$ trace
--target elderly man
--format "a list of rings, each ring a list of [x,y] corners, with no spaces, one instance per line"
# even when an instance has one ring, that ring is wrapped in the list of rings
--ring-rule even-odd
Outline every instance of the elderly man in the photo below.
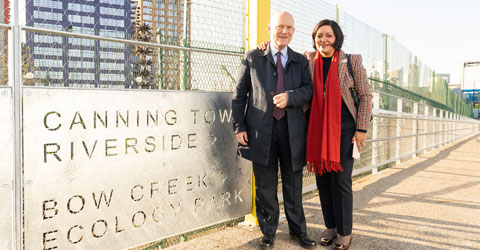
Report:
[[[233,126],[236,138],[239,143],[239,155],[252,161],[256,187],[256,211],[261,230],[264,235],[259,242],[262,249],[269,249],[273,248],[279,217],[279,209],[277,196],[278,176],[278,160],[280,163],[285,212],[291,236],[299,242],[303,248],[316,248],[316,242],[307,236],[306,223],[302,203],[302,171],[305,164],[306,136],[306,125],[303,119],[302,105],[312,99],[313,91],[311,79],[307,68],[309,63],[303,56],[288,47],[295,30],[293,16],[287,12],[283,11],[273,15],[267,29],[270,36],[270,44],[265,51],[255,49],[247,52],[241,66],[233,96],[232,104]]]

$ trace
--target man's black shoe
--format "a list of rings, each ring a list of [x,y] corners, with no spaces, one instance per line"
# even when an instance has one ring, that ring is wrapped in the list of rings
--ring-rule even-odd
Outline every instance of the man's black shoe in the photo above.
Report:
[[[306,234],[297,234],[290,232],[291,237],[296,240],[300,243],[301,247],[308,249],[312,249],[316,247],[316,241],[311,238]]]
[[[264,235],[259,241],[260,248],[263,250],[272,249],[273,249],[274,245],[275,235]]]

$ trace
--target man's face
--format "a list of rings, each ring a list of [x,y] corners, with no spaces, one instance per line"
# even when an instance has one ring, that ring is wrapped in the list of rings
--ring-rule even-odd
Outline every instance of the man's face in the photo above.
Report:
[[[293,17],[287,13],[282,13],[269,24],[267,28],[268,32],[270,35],[270,41],[276,48],[280,50],[284,48],[289,44],[292,39],[295,30]]]

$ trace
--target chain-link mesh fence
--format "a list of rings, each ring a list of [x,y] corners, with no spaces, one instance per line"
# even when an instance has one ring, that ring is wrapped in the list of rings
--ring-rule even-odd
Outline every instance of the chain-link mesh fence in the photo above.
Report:
[[[231,91],[244,48],[247,9],[245,1],[163,0],[102,0],[96,1],[26,0],[21,2],[21,24],[32,27],[68,32],[60,35],[48,34],[29,31],[25,34],[23,62],[24,83],[29,85],[79,87],[137,88],[183,90]],[[301,52],[312,50],[311,31],[318,21],[325,18],[338,20],[345,34],[344,51],[362,54],[364,64],[370,77],[419,94],[451,108],[456,112],[471,116],[472,108],[449,90],[444,80],[436,76],[434,72],[392,37],[358,20],[324,1],[302,1],[294,6],[287,0],[271,0],[271,12],[287,9],[295,16],[297,30],[290,47]],[[69,37],[68,33],[120,39],[117,43],[94,38]],[[142,44],[124,44],[121,40],[178,46],[161,48]],[[182,50],[177,47],[198,48],[209,50],[204,52]],[[213,54],[207,51],[229,52],[226,54]]]
[[[164,0],[71,0],[20,0],[20,25],[44,30],[23,29],[22,37],[22,80],[24,85],[87,88],[136,88],[178,90],[232,91],[244,50],[246,19],[246,1]],[[410,114],[414,108],[413,101],[419,102],[418,109],[420,116],[425,113],[425,105],[429,105],[428,114],[432,115],[433,107],[467,115],[471,114],[472,107],[466,104],[449,90],[444,82],[410,52],[390,36],[367,25],[341,11],[337,12],[334,6],[323,1],[300,1],[294,5],[288,0],[271,0],[271,11],[288,10],[295,16],[296,33],[290,47],[300,52],[312,50],[311,32],[316,23],[324,18],[337,19],[345,34],[344,50],[348,53],[361,53],[373,89],[413,100],[403,102],[402,111]],[[469,132],[468,127],[460,128],[447,132],[441,132],[445,124],[435,120],[419,120],[381,117],[375,117],[380,129],[377,138],[407,136],[398,142],[392,139],[376,142],[377,163],[397,158],[397,147],[401,156],[426,146],[439,144],[445,136],[453,138]],[[0,84],[8,84],[8,32],[0,27]],[[369,143],[362,149],[361,160],[355,161],[355,170],[373,165],[373,144]],[[380,110],[398,111],[397,97],[381,94]],[[315,185],[315,175],[304,171],[304,186]],[[10,23],[8,0],[2,10],[4,23]],[[371,127],[366,138],[372,138]],[[415,133],[419,135],[407,137]]]
[[[8,71],[8,44],[7,37],[8,31],[6,28],[0,27],[0,85],[7,85],[8,83],[9,76]]]
[[[24,51],[22,71],[29,76],[24,84],[29,85],[88,88],[92,87],[188,90],[229,91],[233,90],[233,83],[243,52],[246,7],[244,1],[214,1],[140,0],[134,1],[112,0],[85,1],[31,0],[22,1],[20,12],[26,19],[20,18],[21,25],[60,32],[46,32],[30,29],[22,34]],[[196,48],[197,50],[184,50],[180,48]],[[117,40],[106,40],[101,38],[113,38]],[[159,44],[168,46],[156,46],[152,44]]]
[[[7,1],[0,1],[0,58],[0,85],[7,85],[8,83],[8,30],[10,22],[10,1],[6,0]]]
[[[284,9],[288,11],[295,17],[296,30],[291,46],[295,50],[301,52],[313,50],[311,33],[315,25],[322,19],[332,19],[337,21],[341,27],[345,37],[342,49],[347,53],[361,54],[363,58],[363,63],[370,78],[379,81],[383,81],[400,88],[416,93],[426,98],[438,102],[439,106],[450,107],[455,112],[472,117],[472,106],[467,104],[449,89],[444,79],[435,74],[435,71],[426,65],[393,37],[366,24],[345,12],[337,9],[334,5],[318,0],[307,0],[293,5],[289,0],[271,0],[271,14]],[[403,92],[400,96],[407,93]]]

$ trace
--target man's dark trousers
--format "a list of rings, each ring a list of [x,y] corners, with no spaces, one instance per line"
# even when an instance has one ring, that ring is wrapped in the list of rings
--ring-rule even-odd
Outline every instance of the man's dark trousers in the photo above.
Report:
[[[253,162],[253,168],[255,177],[256,193],[256,209],[257,217],[261,230],[264,235],[273,235],[277,230],[279,218],[279,209],[277,196],[278,178],[278,160],[280,160],[280,164],[284,202],[284,206],[290,232],[297,234],[301,234],[306,233],[306,222],[302,204],[302,169],[293,172],[287,118],[286,116],[277,121],[274,117],[268,166],[263,165]]]

